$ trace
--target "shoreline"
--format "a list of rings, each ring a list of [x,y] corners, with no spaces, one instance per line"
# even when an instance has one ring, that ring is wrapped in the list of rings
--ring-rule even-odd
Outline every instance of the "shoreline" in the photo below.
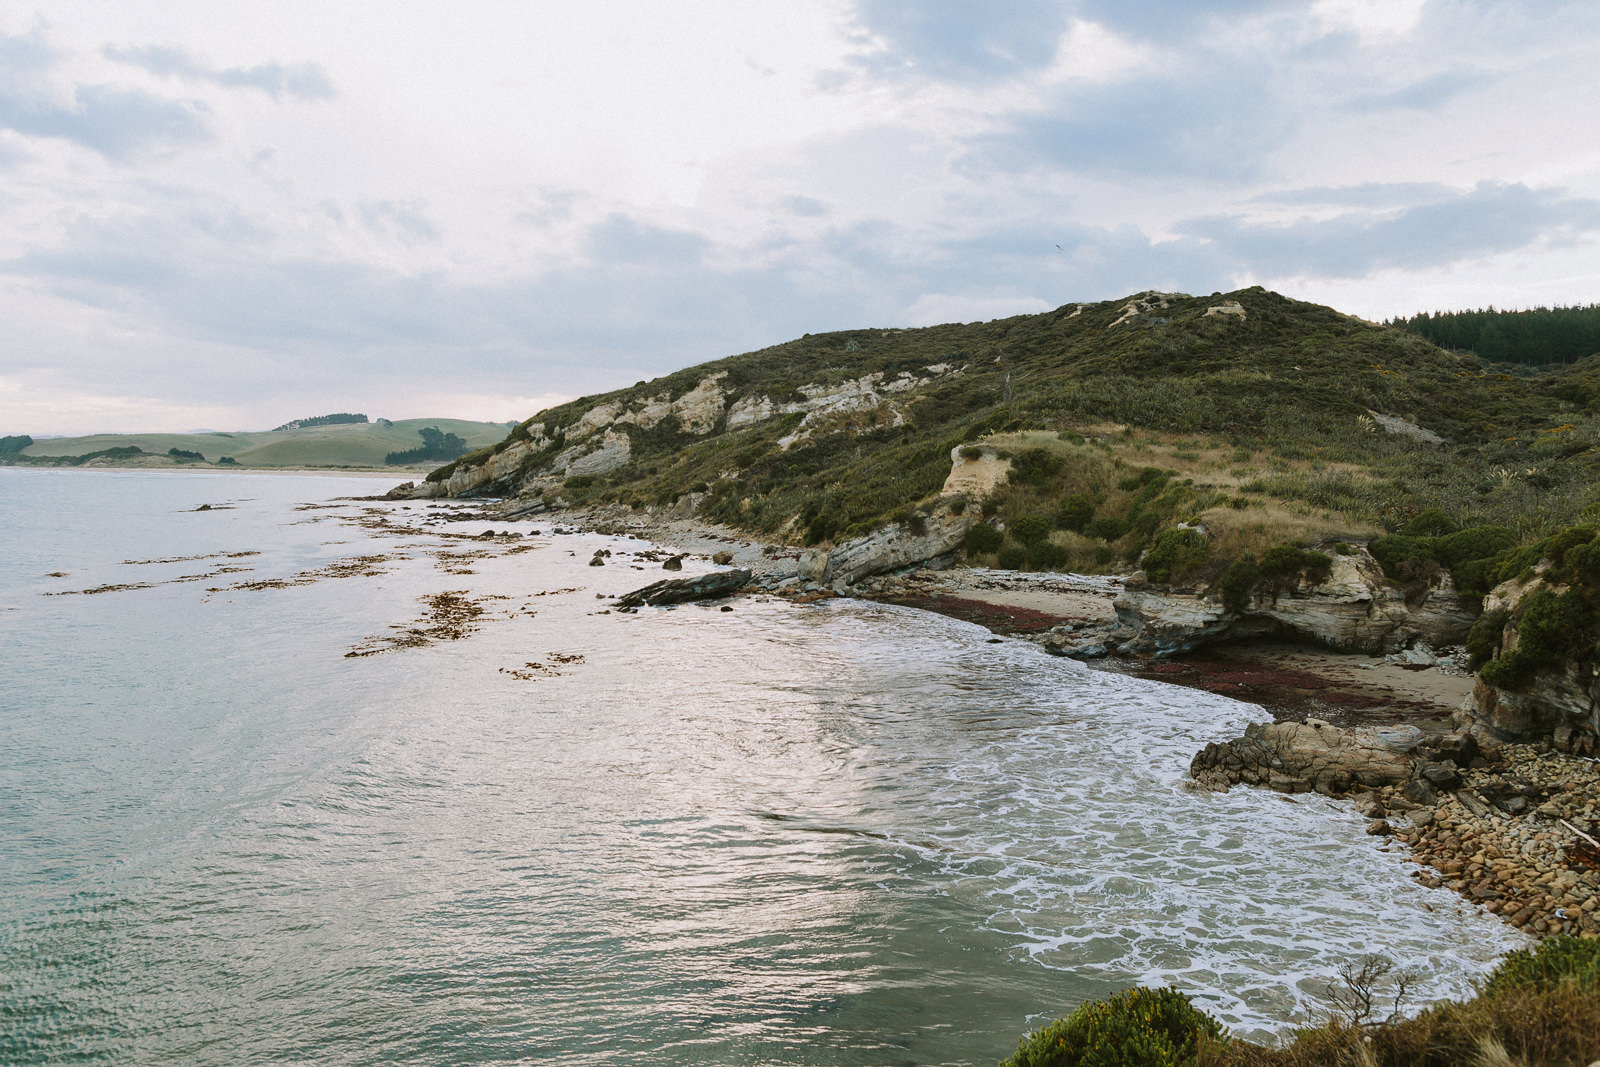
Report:
[[[1319,723],[1346,728],[1412,726],[1434,740],[1452,732],[1454,714],[1470,699],[1474,678],[1448,659],[1417,664],[1402,654],[1380,658],[1281,640],[1238,641],[1171,656],[1108,656],[1082,650],[1116,623],[1113,602],[1121,588],[1121,577],[994,571],[980,568],[920,569],[865,579],[844,594],[799,580],[798,569],[805,549],[767,543],[735,530],[680,517],[667,519],[607,508],[545,510],[522,519],[546,519],[597,533],[643,538],[674,552],[751,571],[751,590],[808,602],[845,595],[943,614],[1040,645],[1047,653],[1082,658],[1090,668],[1211,692],[1260,706],[1276,723]],[[1430,887],[1448,886],[1465,902],[1536,938],[1564,933],[1590,938],[1600,936],[1600,848],[1583,865],[1581,848],[1566,847],[1574,835],[1553,830],[1562,818],[1600,838],[1600,761],[1553,752],[1549,744],[1505,744],[1485,749],[1435,794],[1397,786],[1347,792],[1336,797],[1375,836],[1387,837],[1406,852],[1412,878]],[[457,522],[505,519],[501,501],[459,501]]]

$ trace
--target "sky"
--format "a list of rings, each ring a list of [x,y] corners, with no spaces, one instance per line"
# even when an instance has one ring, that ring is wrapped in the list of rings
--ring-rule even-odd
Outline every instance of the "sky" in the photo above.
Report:
[[[512,421],[563,401],[818,331],[983,320],[1156,289],[1208,295],[1256,284],[1375,320],[1431,309],[1595,303],[1600,297],[1600,8],[1593,0],[750,0],[478,0],[474,3],[277,0],[272,4],[73,2],[0,5],[0,435],[261,428],[324,412]]]

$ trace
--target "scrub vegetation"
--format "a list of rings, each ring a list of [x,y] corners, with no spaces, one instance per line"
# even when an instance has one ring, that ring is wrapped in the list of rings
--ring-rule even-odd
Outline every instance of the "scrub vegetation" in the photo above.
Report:
[[[763,396],[777,405],[807,396],[802,387],[838,385],[873,374],[914,384],[875,409],[853,411],[808,427],[809,436],[784,448],[803,418],[798,412],[728,431],[724,421],[702,436],[688,433],[671,417],[648,430],[620,423],[633,449],[624,467],[563,487],[563,497],[578,505],[607,501],[652,508],[692,500],[699,516],[795,544],[824,544],[862,535],[902,514],[926,514],[935,504],[955,454],[996,452],[1011,465],[1009,479],[982,504],[983,518],[1001,537],[979,534],[967,547],[971,558],[989,565],[1088,571],[1123,570],[1156,549],[1155,565],[1174,580],[1215,580],[1248,555],[1258,563],[1275,546],[1324,546],[1401,535],[1420,514],[1438,514],[1452,532],[1424,533],[1428,546],[1390,543],[1396,573],[1440,566],[1481,590],[1489,559],[1509,540],[1524,545],[1574,523],[1600,492],[1600,357],[1513,369],[1438,347],[1405,328],[1377,325],[1254,287],[1200,298],[1144,293],[1139,313],[1129,315],[1130,300],[1066,306],[1049,313],[920,329],[868,329],[813,335],[551,409],[515,428],[507,439],[429,475],[435,481],[526,438],[539,423],[554,440],[489,491],[508,492],[566,448],[565,432],[599,403],[680,397],[717,373],[730,402]],[[1167,531],[1205,527],[1204,559],[1195,536]]]
[[[1070,1016],[1023,1037],[1014,1056],[1001,1061],[1001,1067],[1450,1067],[1580,1067],[1600,1057],[1600,941],[1557,936],[1508,955],[1470,1000],[1434,1005],[1409,1018],[1403,1014],[1413,975],[1372,957],[1349,965],[1329,990],[1330,1019],[1326,1024],[1294,1031],[1282,1046],[1270,1047],[1225,1037],[1219,1022],[1173,990],[1134,989],[1078,1008]]]

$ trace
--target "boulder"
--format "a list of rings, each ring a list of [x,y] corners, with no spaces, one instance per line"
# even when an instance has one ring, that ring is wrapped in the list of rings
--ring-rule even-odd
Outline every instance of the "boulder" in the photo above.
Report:
[[[948,511],[941,511],[916,523],[892,523],[867,536],[836,547],[826,555],[821,574],[811,578],[819,562],[815,557],[801,556],[800,577],[841,588],[852,585],[867,577],[926,563],[955,552],[962,546],[968,531],[978,518],[968,510],[958,516]]]
[[[715,553],[712,557],[712,562],[717,565],[724,566],[731,564],[733,557],[733,553],[723,550]]]
[[[1412,779],[1418,763],[1412,755],[1424,739],[1420,730],[1407,726],[1341,729],[1313,719],[1305,723],[1250,724],[1242,737],[1226,743],[1211,743],[1192,759],[1190,775],[1208,787],[1225,789],[1236,783],[1261,784],[1285,793],[1318,792],[1334,796],[1355,790],[1398,785]]]

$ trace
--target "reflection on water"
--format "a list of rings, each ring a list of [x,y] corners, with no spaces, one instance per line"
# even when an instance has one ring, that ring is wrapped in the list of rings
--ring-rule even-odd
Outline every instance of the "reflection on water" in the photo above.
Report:
[[[0,1061],[26,1063],[457,1062],[882,1064],[993,1063],[1031,1022],[1131,983],[1178,984],[1244,1033],[1318,1015],[1317,986],[1351,956],[1378,950],[1429,971],[1431,996],[1460,991],[1514,936],[1443,892],[1420,889],[1350,814],[1316,797],[1188,794],[1180,783],[1192,751],[1247,722],[1255,710],[1208,694],[1094,672],[951,620],[873,604],[739,601],[731,614],[696,606],[608,615],[598,599],[657,577],[628,565],[641,542],[545,532],[465,555],[473,523],[425,525],[425,505],[295,506],[387,486],[355,480],[179,474],[0,471],[0,500],[16,542],[1,564],[0,607],[10,646],[0,703]],[[450,592],[492,605],[469,637],[346,657],[393,626],[417,625],[419,598]],[[250,571],[180,583],[218,561],[147,562],[244,551],[226,562]],[[82,596],[44,594],[125,582],[131,572],[150,587]],[[612,567],[586,567],[595,547],[612,548]]]

